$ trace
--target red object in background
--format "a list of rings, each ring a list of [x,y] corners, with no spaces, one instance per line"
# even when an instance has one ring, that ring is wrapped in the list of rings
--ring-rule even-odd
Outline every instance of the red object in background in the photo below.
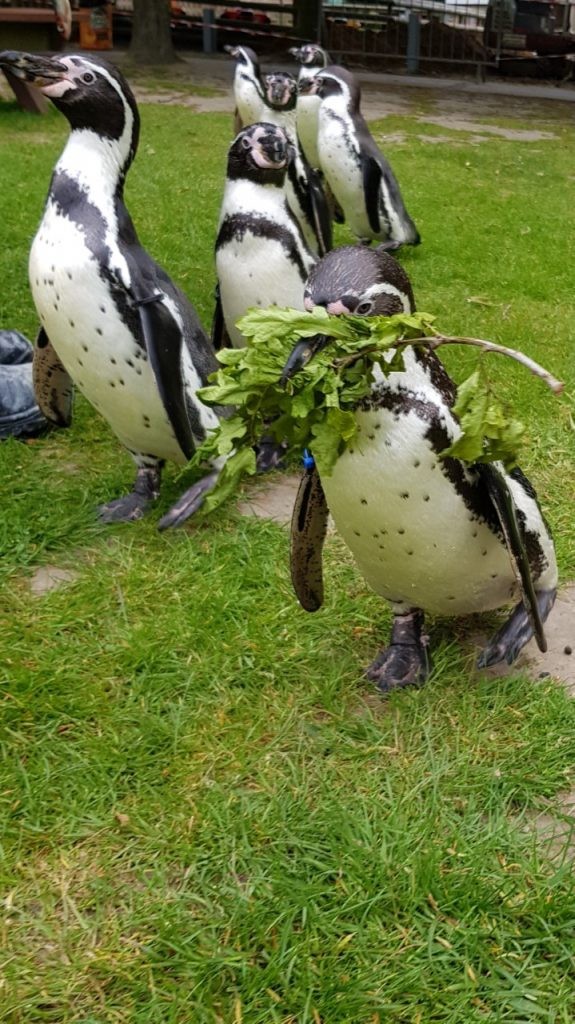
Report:
[[[271,24],[271,20],[266,14],[252,11],[248,9],[235,8],[231,9],[226,9],[221,16],[221,20],[230,20],[247,21],[262,24]]]

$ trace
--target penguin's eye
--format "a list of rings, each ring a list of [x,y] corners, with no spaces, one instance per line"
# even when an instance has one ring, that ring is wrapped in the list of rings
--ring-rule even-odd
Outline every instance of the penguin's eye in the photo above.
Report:
[[[355,310],[355,314],[360,315],[368,315],[371,311],[373,307],[373,303],[369,299],[361,302],[357,305]]]
[[[244,137],[241,144],[243,148],[247,150],[251,148],[251,141],[248,137]]]
[[[85,72],[81,77],[82,82],[86,84],[91,84],[95,81],[96,77],[94,73],[90,72]]]

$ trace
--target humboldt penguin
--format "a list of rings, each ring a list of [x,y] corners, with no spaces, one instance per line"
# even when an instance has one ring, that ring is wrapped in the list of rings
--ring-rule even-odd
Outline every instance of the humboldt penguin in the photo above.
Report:
[[[212,333],[215,348],[230,343],[237,348],[245,345],[245,339],[236,325],[238,319],[251,307],[286,306],[304,310],[304,284],[317,258],[307,246],[298,223],[287,202],[284,186],[289,163],[293,158],[293,149],[283,129],[267,122],[247,127],[237,136],[229,150],[227,175],[216,243],[216,264],[218,291]],[[264,437],[258,447],[258,471],[263,472],[280,466],[285,448]]]
[[[391,643],[379,653],[366,674],[383,691],[423,682],[431,670],[429,643],[424,627],[424,614],[461,616],[514,604],[512,612],[482,652],[478,663],[481,668],[505,660],[511,664],[533,634],[542,650],[546,649],[542,625],[555,601],[557,570],[553,543],[532,486],[519,469],[506,471],[501,463],[469,464],[441,454],[462,432],[453,410],[456,388],[437,356],[423,348],[404,348],[404,369],[385,375],[377,368],[370,392],[356,407],[358,436],[337,461],[332,474],[319,476],[315,467],[304,474],[292,521],[292,579],[301,604],[311,612],[320,607],[323,597],[321,550],[329,512],[368,584],[392,605]],[[329,314],[389,315],[414,311],[411,285],[401,266],[383,249],[351,246],[332,251],[312,271],[305,290],[305,307],[322,306]],[[320,335],[296,344],[282,376],[286,383],[329,340]]]
[[[124,182],[138,145],[139,117],[133,94],[117,68],[91,56],[45,57],[7,52],[0,54],[0,64],[39,88],[67,118],[72,131],[54,170],[40,227],[33,241],[29,263],[31,289],[41,324],[35,359],[36,391],[42,410],[49,419],[65,424],[69,419],[70,379],[109,423],[115,434],[132,455],[138,469],[132,493],[101,507],[100,518],[105,522],[138,519],[158,493],[162,466],[166,459],[183,465],[219,418],[195,396],[217,364],[212,348],[189,301],[142,247],[123,200]]]
[[[299,91],[296,107],[296,120],[298,137],[305,156],[311,167],[315,169],[320,169],[320,164],[317,144],[318,130],[319,126],[318,121],[320,99],[318,95],[305,92],[305,88]],[[289,52],[301,66],[298,79],[299,86],[313,77],[330,63],[329,53],[316,44],[307,44],[301,47],[290,48]]]
[[[256,53],[248,47],[240,46],[225,46],[224,50],[237,61],[236,65],[233,86],[235,104],[234,121],[234,134],[238,133],[242,128],[259,121],[263,118],[265,107],[262,82],[258,57]]]
[[[265,75],[263,81],[266,110],[263,120],[276,125],[284,130],[293,149],[293,158],[289,161],[285,185],[286,195],[290,208],[297,219],[307,244],[316,255],[324,255],[332,248],[332,231],[330,211],[324,192],[319,173],[312,169],[307,161],[299,143],[296,126],[297,82],[292,74],[278,71]]]
[[[245,340],[235,323],[250,307],[289,306],[304,310],[304,285],[316,260],[306,244],[298,224],[287,203],[284,187],[289,162],[293,159],[292,147],[283,128],[267,123],[258,123],[241,131],[231,145],[228,156],[227,176],[220,215],[215,251],[215,260],[223,318],[227,336],[235,348],[245,345]],[[221,338],[215,335],[214,342],[218,348]]]
[[[318,139],[318,152],[321,169],[334,195],[344,212],[346,223],[360,241],[368,243],[373,240],[384,242],[389,250],[398,248],[403,244],[416,245],[420,243],[420,235],[404,204],[397,181],[388,163],[376,144],[360,111],[360,88],[355,76],[343,68],[330,66],[300,84],[300,93],[320,96]]]

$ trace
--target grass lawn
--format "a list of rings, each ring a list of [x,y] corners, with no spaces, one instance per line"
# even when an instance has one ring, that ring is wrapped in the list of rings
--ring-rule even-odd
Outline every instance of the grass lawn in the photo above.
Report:
[[[0,1020],[16,1024],[467,1024],[483,1022],[570,1024],[575,1018],[575,892],[569,851],[543,841],[530,825],[535,809],[573,784],[575,705],[551,679],[534,683],[520,674],[498,682],[474,674],[468,622],[432,621],[436,671],[426,688],[379,700],[362,681],[361,672],[387,635],[389,612],[363,583],[343,545],[333,536],[325,549],[327,605],[313,617],[299,609],[289,583],[287,532],[277,525],[241,517],[232,506],[205,523],[160,536],[154,525],[188,480],[169,470],[157,511],[142,523],[103,528],[95,523],[94,507],[130,486],[133,467],[104,422],[79,398],[72,428],[29,444],[0,445],[3,690],[0,867],[3,891]],[[492,359],[492,374],[530,426],[523,465],[536,484],[554,531],[563,581],[575,576],[573,417],[575,299],[573,209],[575,130],[568,105],[478,117],[484,125],[548,131],[554,137],[526,143],[496,136],[473,145],[474,134],[421,122],[437,101],[429,96],[374,127],[392,159],[424,244],[403,257],[420,307],[436,314],[441,328],[520,346],[569,384],[562,400],[508,361]],[[214,280],[212,254],[231,118],[145,105],[140,153],[128,180],[127,201],[143,241],[181,284],[209,324]],[[35,335],[36,319],[27,285],[27,254],[66,128],[58,113],[34,120],[5,102],[0,105],[1,192],[0,325]],[[30,576],[47,563],[75,572],[74,581],[42,597],[30,596]],[[459,378],[474,360],[468,353],[448,351],[445,359]]]

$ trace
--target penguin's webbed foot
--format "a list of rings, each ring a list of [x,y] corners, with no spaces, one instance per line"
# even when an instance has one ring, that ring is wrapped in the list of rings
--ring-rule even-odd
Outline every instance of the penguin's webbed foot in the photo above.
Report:
[[[144,516],[152,502],[143,498],[134,492],[123,497],[98,506],[98,518],[100,522],[108,524],[119,522],[127,522],[139,520]]]
[[[412,686],[421,686],[431,674],[432,664],[428,648],[428,637],[422,634],[424,618],[421,611],[415,610],[404,614],[395,616],[392,629],[392,636],[390,645],[382,650],[365,672],[366,677],[375,684],[381,692],[388,692],[392,690]]]
[[[181,526],[185,521],[196,513],[203,504],[206,494],[214,488],[219,476],[219,470],[215,470],[199,480],[181,496],[175,504],[159,521],[158,527],[160,531]]]
[[[404,244],[402,241],[393,240],[389,240],[379,244],[376,249],[381,252],[392,253],[397,251],[402,248]]]
[[[134,488],[129,494],[98,507],[98,517],[101,522],[108,524],[119,522],[129,522],[141,519],[154,501],[158,499],[161,475],[161,463],[157,466],[146,466],[138,468]]]
[[[263,438],[256,447],[256,462],[257,472],[260,474],[271,471],[285,468],[285,463],[284,458],[287,448],[284,442],[279,443],[269,438]]]
[[[522,649],[533,636],[533,628],[523,602],[519,602],[516,606],[507,620],[492,638],[477,659],[477,666],[480,670],[505,660],[509,665],[514,662]],[[557,591],[553,589],[538,592],[536,595],[541,621],[545,622],[553,606]]]

